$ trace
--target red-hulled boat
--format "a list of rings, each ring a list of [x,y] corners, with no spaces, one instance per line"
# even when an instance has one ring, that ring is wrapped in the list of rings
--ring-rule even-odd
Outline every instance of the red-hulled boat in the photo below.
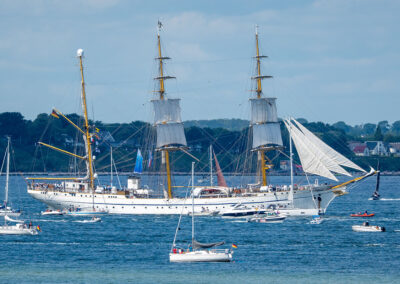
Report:
[[[351,217],[372,217],[376,214],[372,213],[368,214],[367,212],[361,213],[360,211],[359,213],[351,214]]]

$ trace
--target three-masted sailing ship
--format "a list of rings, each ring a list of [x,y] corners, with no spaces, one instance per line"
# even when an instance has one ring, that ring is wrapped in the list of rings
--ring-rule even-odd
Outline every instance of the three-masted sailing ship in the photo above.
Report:
[[[154,109],[154,124],[157,136],[156,151],[161,154],[161,163],[166,175],[166,187],[163,195],[154,194],[155,190],[141,185],[140,175],[132,176],[128,178],[126,187],[109,191],[100,186],[95,184],[97,176],[94,172],[91,140],[95,133],[94,127],[89,125],[87,113],[85,86],[83,68],[83,51],[78,49],[81,77],[81,95],[84,119],[84,125],[81,129],[58,110],[53,110],[54,114],[70,123],[82,134],[86,152],[85,156],[80,156],[41,142],[39,144],[85,161],[87,174],[83,177],[52,178],[29,178],[28,193],[36,199],[45,203],[53,209],[76,208],[89,208],[93,206],[93,210],[106,211],[111,214],[194,214],[206,211],[213,212],[223,211],[238,203],[251,208],[265,208],[271,205],[278,206],[293,215],[314,215],[325,211],[327,207],[334,197],[344,193],[346,185],[364,178],[369,175],[363,176],[335,186],[324,185],[320,186],[312,185],[301,187],[282,187],[280,191],[271,190],[267,183],[266,172],[272,165],[266,163],[266,152],[273,151],[283,146],[275,103],[276,99],[263,96],[262,91],[261,80],[270,77],[261,75],[260,61],[264,56],[259,55],[258,42],[258,35],[256,31],[257,55],[257,75],[253,78],[257,83],[256,96],[251,99],[252,111],[251,127],[253,131],[253,150],[260,154],[262,182],[258,187],[249,187],[241,189],[234,189],[226,186],[225,182],[221,183],[218,187],[194,189],[193,208],[185,203],[185,198],[181,198],[174,194],[174,187],[171,176],[171,152],[178,151],[186,152],[187,144],[180,112],[180,100],[169,98],[165,90],[165,80],[175,78],[164,74],[164,61],[171,58],[162,55],[160,34],[161,26],[159,23],[157,37],[158,54],[156,58],[159,66],[159,74],[155,79],[157,83],[156,98],[151,101]]]

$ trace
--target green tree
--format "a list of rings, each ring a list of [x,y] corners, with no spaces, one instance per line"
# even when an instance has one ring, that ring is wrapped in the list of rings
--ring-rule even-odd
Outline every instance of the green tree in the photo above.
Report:
[[[378,125],[376,128],[376,130],[374,134],[374,139],[377,141],[382,141],[383,139],[383,135],[381,129],[382,128]]]

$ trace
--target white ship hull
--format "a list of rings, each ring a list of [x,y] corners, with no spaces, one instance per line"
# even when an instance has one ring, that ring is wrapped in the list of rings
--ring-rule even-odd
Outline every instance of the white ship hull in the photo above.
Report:
[[[190,202],[183,198],[173,198],[169,199],[161,198],[142,198],[130,197],[120,194],[95,194],[94,199],[91,193],[81,192],[76,193],[47,190],[28,189],[28,193],[34,198],[46,204],[52,208],[61,209],[74,207],[75,208],[87,208],[93,204],[96,210],[102,210],[106,211],[110,214],[153,214],[157,215],[184,214],[190,214],[192,210]],[[279,211],[289,216],[310,216],[325,213],[326,209],[335,196],[331,190],[313,191],[314,198],[309,190],[299,190],[294,192],[294,204],[293,208],[288,200],[289,192],[272,192],[260,193],[250,196],[223,197],[213,198],[194,198],[194,212],[199,213],[205,210],[210,211],[223,211],[234,205],[239,203],[251,208],[267,208],[272,205],[279,209]],[[320,201],[317,201],[319,196]]]

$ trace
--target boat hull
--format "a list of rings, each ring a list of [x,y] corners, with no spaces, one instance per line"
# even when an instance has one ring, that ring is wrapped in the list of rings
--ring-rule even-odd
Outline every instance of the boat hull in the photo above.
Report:
[[[378,226],[369,226],[357,225],[353,225],[352,228],[353,231],[358,232],[383,232],[386,230],[382,227]]]
[[[4,225],[6,226],[0,226],[0,235],[36,235],[39,233],[33,228],[22,228],[18,226],[10,226]]]
[[[184,263],[185,262],[228,262],[232,261],[232,253],[228,250],[229,251],[220,252],[216,252],[204,250],[205,251],[196,251],[180,253],[170,253],[169,258],[170,256],[170,262]]]
[[[91,193],[69,192],[64,192],[49,190],[28,189],[28,193],[34,198],[46,204],[50,207],[56,209],[73,208],[86,208],[91,207],[93,203],[97,211],[106,211],[110,214],[157,214],[155,215],[187,214],[191,213],[191,205],[183,198],[173,198],[169,199],[161,198],[133,198],[118,194],[95,194],[94,199]],[[310,190],[303,190],[294,192],[294,208],[292,208],[288,199],[289,192],[277,192],[259,193],[253,196],[241,196],[210,198],[194,198],[194,212],[213,211],[217,211],[221,212],[239,203],[250,208],[257,208],[275,206],[280,212],[284,213],[288,216],[308,216],[322,214],[325,212],[330,203],[336,196],[331,190],[315,191],[311,194]],[[316,201],[319,197],[320,201]]]

